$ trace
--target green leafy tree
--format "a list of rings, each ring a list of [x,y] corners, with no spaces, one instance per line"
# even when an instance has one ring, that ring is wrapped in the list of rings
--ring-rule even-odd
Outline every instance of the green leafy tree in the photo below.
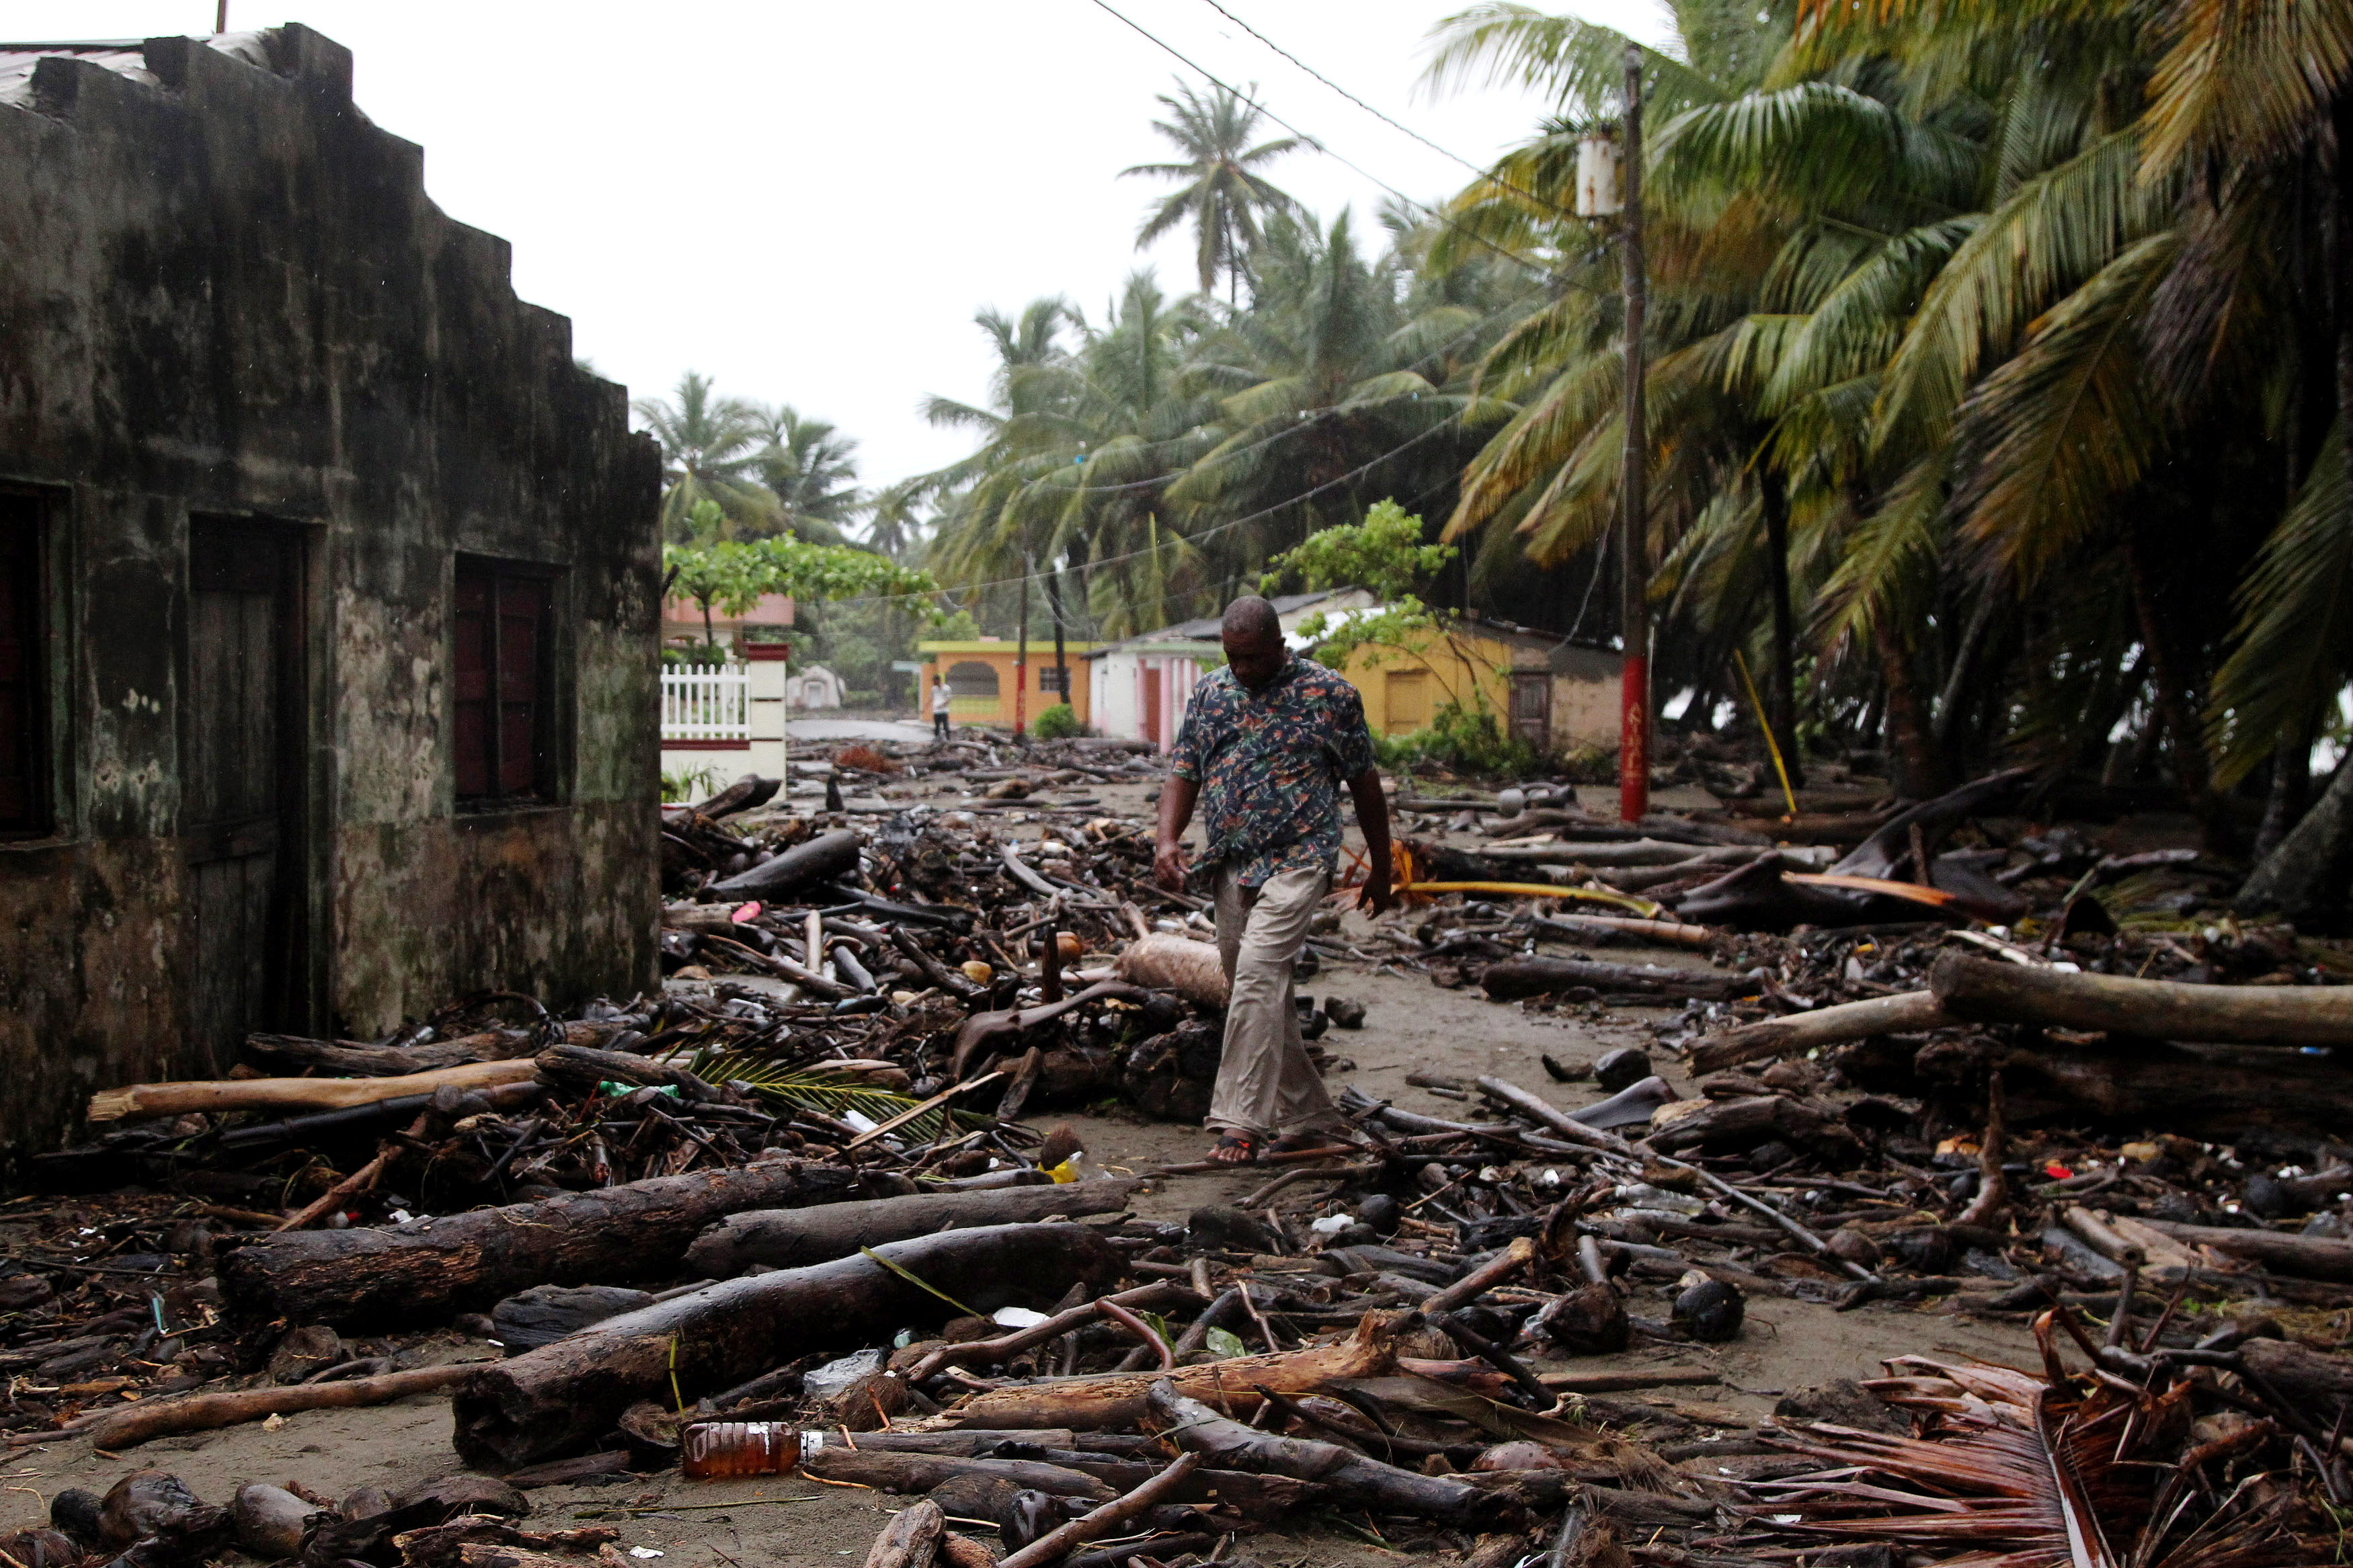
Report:
[[[712,642],[712,612],[733,617],[748,613],[765,595],[789,595],[797,600],[823,601],[856,598],[887,600],[927,619],[940,616],[932,600],[938,586],[928,574],[903,566],[872,552],[844,546],[814,544],[784,535],[752,541],[720,541],[707,544],[665,546],[665,572],[671,590],[694,599],[703,611],[707,646]]]
[[[1319,150],[1306,139],[1288,136],[1251,146],[1263,112],[1223,87],[1211,85],[1205,91],[1180,81],[1175,95],[1159,95],[1168,118],[1154,121],[1154,129],[1178,149],[1182,162],[1137,165],[1122,171],[1122,175],[1179,181],[1182,187],[1158,202],[1137,232],[1140,249],[1188,220],[1194,229],[1198,282],[1202,294],[1214,294],[1220,275],[1227,280],[1229,303],[1235,303],[1268,215],[1301,212],[1297,201],[1256,171],[1278,158],[1302,149]]]

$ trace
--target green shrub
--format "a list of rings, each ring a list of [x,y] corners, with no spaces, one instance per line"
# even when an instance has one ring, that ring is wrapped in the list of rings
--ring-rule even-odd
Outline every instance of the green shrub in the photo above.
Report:
[[[1055,740],[1083,734],[1084,728],[1076,718],[1073,708],[1067,702],[1059,702],[1045,709],[1038,714],[1032,726],[1032,731],[1039,740]]]
[[[707,797],[716,792],[719,781],[716,769],[709,763],[675,771],[663,771],[660,776],[661,797],[664,804],[681,804]]]
[[[1376,761],[1386,769],[1403,770],[1423,761],[1439,763],[1457,772],[1487,776],[1522,777],[1536,770],[1539,759],[1534,748],[1524,741],[1504,731],[1493,710],[1482,706],[1470,710],[1451,700],[1440,708],[1431,727],[1403,737],[1374,736]]]

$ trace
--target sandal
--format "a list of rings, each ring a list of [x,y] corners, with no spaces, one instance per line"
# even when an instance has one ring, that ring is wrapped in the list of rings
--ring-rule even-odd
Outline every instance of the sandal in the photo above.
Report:
[[[1228,1129],[1221,1132],[1210,1153],[1210,1160],[1217,1163],[1238,1166],[1256,1163],[1260,1155],[1259,1139],[1250,1134]]]

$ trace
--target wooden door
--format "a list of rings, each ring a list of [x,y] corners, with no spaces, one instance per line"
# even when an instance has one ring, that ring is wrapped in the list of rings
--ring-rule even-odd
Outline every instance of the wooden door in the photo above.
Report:
[[[1142,686],[1143,711],[1142,738],[1163,749],[1164,698],[1164,668],[1155,661],[1142,661],[1139,666],[1139,679]]]
[[[1410,735],[1430,727],[1430,672],[1423,669],[1387,671],[1384,684],[1385,733],[1393,736]]]
[[[1549,748],[1551,679],[1547,671],[1514,671],[1511,677],[1510,718],[1512,734],[1540,751]]]
[[[190,1044],[195,1066],[217,1074],[233,1064],[247,1032],[283,1026],[293,973],[290,875],[302,864],[290,834],[300,722],[296,696],[300,643],[294,607],[294,563],[290,539],[264,528],[198,520],[192,531],[184,836],[189,866],[189,910],[195,923],[195,966],[191,987]]]

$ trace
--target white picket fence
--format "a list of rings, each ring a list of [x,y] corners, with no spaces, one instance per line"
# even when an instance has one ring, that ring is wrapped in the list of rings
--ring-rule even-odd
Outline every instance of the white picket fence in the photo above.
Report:
[[[750,677],[746,670],[723,668],[666,669],[661,676],[661,738],[665,741],[742,741],[750,739],[749,697]]]

